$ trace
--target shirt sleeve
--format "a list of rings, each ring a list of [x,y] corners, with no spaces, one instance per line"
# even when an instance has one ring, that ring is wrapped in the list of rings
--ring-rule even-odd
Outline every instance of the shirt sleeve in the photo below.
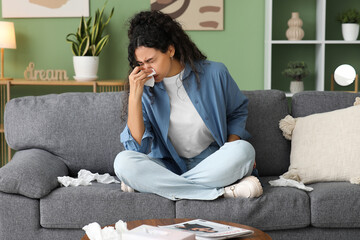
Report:
[[[226,105],[227,121],[227,125],[228,135],[233,134],[238,136],[242,139],[247,140],[252,136],[245,130],[248,113],[248,100],[246,96],[241,92],[238,86],[231,76],[227,69],[224,73],[225,82],[225,86],[224,90],[225,90]]]
[[[147,155],[150,151],[153,138],[154,138],[150,122],[149,123],[148,118],[146,113],[143,109],[143,116],[145,128],[145,132],[144,133],[141,141],[141,145],[138,144],[138,143],[133,137],[129,128],[127,124],[126,125],[120,136],[120,140],[124,146],[125,149],[143,153]]]

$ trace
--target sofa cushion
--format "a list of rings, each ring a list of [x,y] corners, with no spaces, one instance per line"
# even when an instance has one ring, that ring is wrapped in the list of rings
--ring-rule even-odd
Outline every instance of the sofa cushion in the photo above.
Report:
[[[360,188],[358,185],[354,185],[347,182],[326,182],[322,183],[317,183],[309,185],[315,189],[309,193],[311,210],[311,224],[316,227],[327,228],[360,228]]]
[[[341,240],[355,240],[359,239],[360,233],[360,228],[326,228],[306,227],[308,228],[273,231],[266,231],[270,236],[274,240]]]
[[[291,139],[291,150],[289,171],[282,175],[286,178],[297,180],[306,184],[309,183],[327,181],[349,181],[359,183],[360,173],[356,170],[360,168],[360,135],[360,105],[336,110],[330,112],[314,114],[304,117],[293,118],[289,116],[280,121],[280,128],[284,130],[285,136]]]
[[[58,176],[68,175],[68,169],[62,159],[50,153],[40,149],[28,149],[16,152],[11,161],[0,169],[0,191],[8,193],[19,194],[31,198],[40,198],[50,193],[55,188],[59,186],[57,179]]]
[[[280,175],[287,171],[289,166],[290,144],[287,140],[283,138],[282,133],[278,127],[278,122],[288,114],[288,102],[284,93],[277,90],[259,90],[255,91],[242,91],[248,97],[249,101],[248,111],[249,110],[246,128],[252,137],[249,141],[254,147],[256,151],[256,161],[260,176],[271,176]]]
[[[107,173],[114,174],[113,167],[113,163],[116,156],[123,148],[120,142],[120,134],[126,123],[126,116],[122,117],[124,101],[127,96],[125,92],[105,93],[75,93],[53,94],[35,97],[31,96],[12,99],[6,105],[4,121],[6,138],[7,142],[12,149],[19,150],[33,148],[43,149],[54,154],[62,158],[68,167],[71,175],[75,175],[81,169],[86,169],[92,172]]]
[[[103,226],[113,224],[119,220],[128,221],[143,219],[162,218],[175,218],[175,202],[158,196],[154,194],[138,193],[125,193],[120,190],[120,184],[103,184],[94,182],[91,186],[68,187],[57,188],[47,196],[40,200],[40,223],[43,228],[80,228],[92,222],[97,222]]]
[[[309,198],[306,192],[294,188],[284,187],[271,187],[267,182],[277,177],[266,177],[261,179],[263,186],[264,194],[258,198],[247,199],[235,198],[219,198],[213,201],[197,201],[181,200],[176,203],[176,218],[198,218],[210,220],[220,220],[233,222],[252,226],[264,230],[276,230],[300,228],[306,227],[310,225],[310,205]]]
[[[360,93],[339,92],[329,91],[321,91],[323,92],[315,91],[303,91],[305,92],[296,93],[292,98],[292,107],[291,115],[296,118],[297,117],[302,117],[310,115],[310,114],[327,112],[332,111],[339,109],[346,108],[353,105],[355,98],[360,96]]]

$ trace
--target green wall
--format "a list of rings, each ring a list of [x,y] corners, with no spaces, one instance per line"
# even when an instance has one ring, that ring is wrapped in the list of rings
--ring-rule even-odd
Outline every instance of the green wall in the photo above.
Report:
[[[264,49],[264,22],[265,0],[224,0],[224,31],[188,31],[189,35],[210,60],[220,61],[226,64],[229,70],[241,89],[248,90],[263,89]],[[13,21],[15,25],[17,49],[5,49],[5,75],[14,78],[23,78],[23,74],[30,61],[35,62],[35,69],[65,69],[71,79],[74,74],[72,63],[72,54],[69,43],[65,42],[65,37],[68,33],[76,31],[80,18],[27,18],[23,19],[0,19],[6,21]],[[116,11],[107,29],[111,36],[110,41],[100,56],[99,78],[104,80],[125,79],[128,71],[127,52],[127,21],[135,12],[150,9],[150,0],[108,0],[107,14],[114,5]],[[19,87],[13,91],[12,97],[27,95],[37,95],[65,91],[87,91],[82,87]],[[92,16],[96,9],[103,6],[106,0],[90,0],[90,12]]]

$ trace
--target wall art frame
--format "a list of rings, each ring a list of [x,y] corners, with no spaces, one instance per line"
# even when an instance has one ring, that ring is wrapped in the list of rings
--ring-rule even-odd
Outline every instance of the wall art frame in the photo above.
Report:
[[[89,0],[2,0],[2,18],[49,18],[72,17],[82,17],[80,16],[89,17]]]
[[[224,0],[198,0],[194,1],[188,0],[150,0],[151,8],[153,10],[158,10],[170,15],[172,18],[177,20],[182,26],[184,30],[224,30]]]

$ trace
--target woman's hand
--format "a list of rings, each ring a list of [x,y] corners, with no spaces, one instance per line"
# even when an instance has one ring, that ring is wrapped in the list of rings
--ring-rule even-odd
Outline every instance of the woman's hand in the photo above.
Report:
[[[231,133],[228,137],[227,142],[231,142],[234,141],[242,139],[238,136],[233,134],[232,134]]]
[[[134,70],[130,73],[129,78],[130,92],[130,96],[134,97],[138,99],[141,99],[143,92],[144,85],[146,81],[150,79],[152,77],[148,77],[149,74],[153,72],[142,68],[139,66],[138,66],[133,69]]]
[[[143,92],[145,82],[151,78],[147,77],[151,72],[147,71],[139,66],[134,68],[134,69],[129,76],[129,81],[130,89],[128,107],[128,119],[127,123],[131,133],[133,137],[139,145],[141,145],[141,141],[143,134],[145,131],[144,120],[143,122],[142,105],[141,100]]]

